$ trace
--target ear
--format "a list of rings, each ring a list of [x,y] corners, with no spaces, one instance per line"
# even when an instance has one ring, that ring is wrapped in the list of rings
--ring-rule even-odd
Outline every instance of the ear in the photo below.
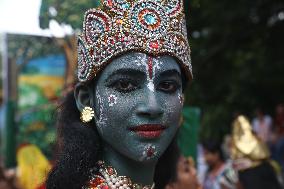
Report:
[[[75,87],[74,91],[74,95],[76,102],[77,108],[81,113],[85,106],[93,107],[93,93],[91,89],[87,84],[83,83],[78,83]]]

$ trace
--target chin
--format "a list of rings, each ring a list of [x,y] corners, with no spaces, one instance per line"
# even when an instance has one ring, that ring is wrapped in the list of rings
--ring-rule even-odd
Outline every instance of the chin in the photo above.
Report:
[[[158,161],[161,156],[163,152],[161,152],[158,146],[154,144],[150,143],[149,144],[145,144],[142,151],[140,149],[138,153],[136,152],[134,156],[130,157],[132,159],[138,162],[145,163],[154,163]]]

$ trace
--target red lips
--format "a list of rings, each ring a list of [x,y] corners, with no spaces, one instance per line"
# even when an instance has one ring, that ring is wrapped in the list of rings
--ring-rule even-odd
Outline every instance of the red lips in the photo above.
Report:
[[[145,125],[140,125],[135,127],[131,127],[130,130],[136,133],[140,136],[146,138],[158,138],[161,134],[166,128],[165,126],[157,124],[147,124]]]

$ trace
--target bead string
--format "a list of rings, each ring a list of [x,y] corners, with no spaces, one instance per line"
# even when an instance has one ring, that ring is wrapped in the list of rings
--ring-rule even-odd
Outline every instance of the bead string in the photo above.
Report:
[[[125,176],[119,176],[114,168],[110,166],[106,166],[104,162],[100,161],[96,164],[98,164],[98,169],[92,169],[91,172],[91,178],[89,182],[87,187],[83,187],[82,189],[154,189],[155,185],[155,184],[143,186],[142,184],[132,183],[131,179]],[[95,174],[96,170],[98,170],[99,174]]]

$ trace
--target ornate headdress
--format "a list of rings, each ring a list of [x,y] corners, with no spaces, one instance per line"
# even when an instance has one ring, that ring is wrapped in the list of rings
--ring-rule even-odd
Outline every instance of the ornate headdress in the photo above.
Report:
[[[78,38],[78,79],[82,82],[88,81],[95,77],[98,72],[111,60],[116,57],[130,51],[137,51],[146,53],[152,55],[171,55],[177,59],[188,79],[192,79],[192,70],[190,56],[190,50],[187,38],[187,34],[185,20],[185,16],[183,12],[183,0],[102,0],[102,5],[98,8],[89,10],[85,13],[83,29],[83,33]]]

